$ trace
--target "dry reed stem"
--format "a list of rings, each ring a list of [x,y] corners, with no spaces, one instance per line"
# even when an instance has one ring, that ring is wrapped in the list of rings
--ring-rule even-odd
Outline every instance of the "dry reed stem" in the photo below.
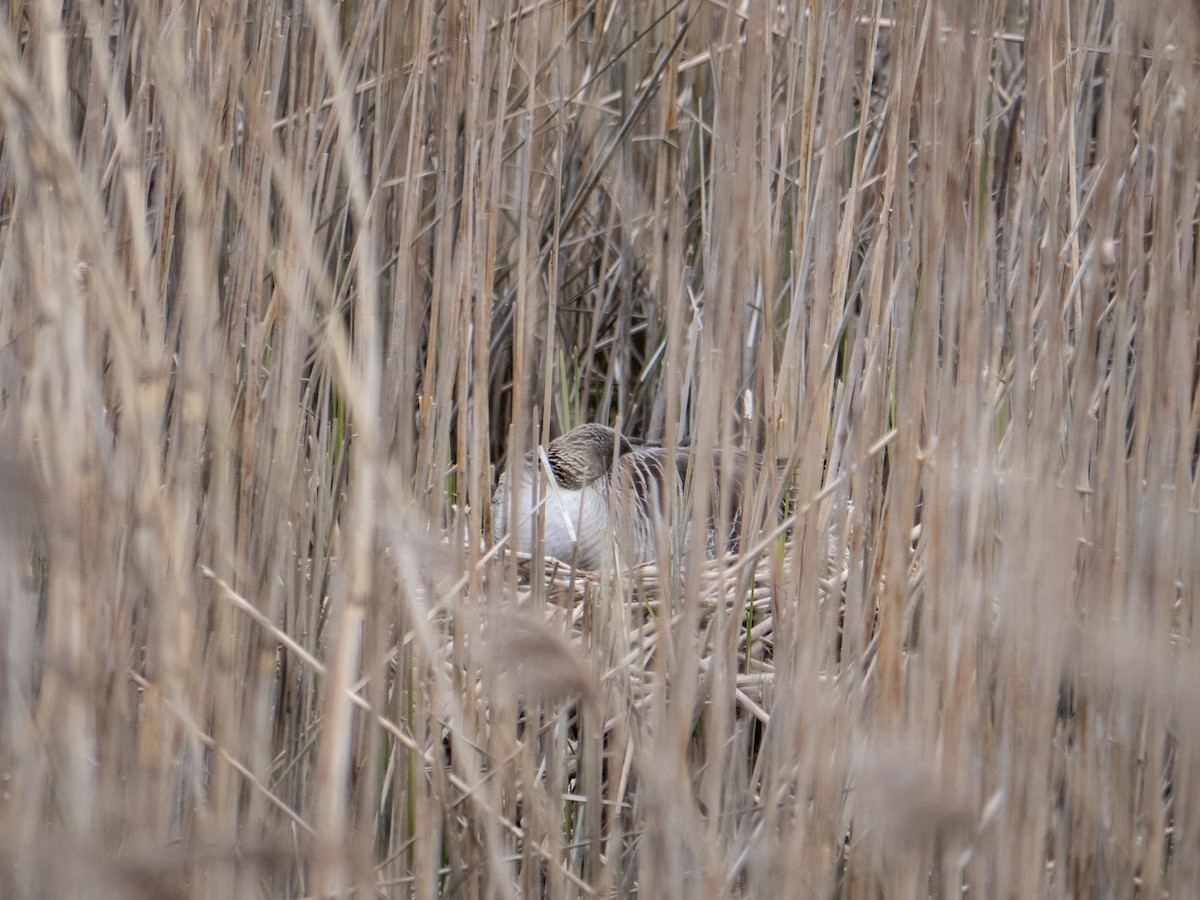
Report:
[[[1195,624],[1200,593],[1200,291],[1195,250],[1200,204],[1200,20],[1190,6],[1121,0],[809,4],[591,3],[99,3],[10,3],[0,48],[0,896],[823,897],[933,896],[1190,897],[1200,894],[1200,759],[1195,750]],[[694,452],[694,493],[673,516],[699,517],[707,471],[747,450],[787,464],[749,469],[740,557],[707,560],[699,541],[629,575],[586,573],[484,544],[495,468],[587,419]]]

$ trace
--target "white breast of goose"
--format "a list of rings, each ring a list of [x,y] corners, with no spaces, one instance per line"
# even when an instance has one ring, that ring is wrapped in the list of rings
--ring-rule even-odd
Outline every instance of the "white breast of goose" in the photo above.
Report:
[[[494,540],[499,540],[511,529],[510,545],[519,552],[532,553],[538,510],[535,506],[535,497],[545,510],[543,551],[545,555],[567,562],[574,560],[579,569],[598,569],[612,536],[608,501],[604,490],[608,485],[588,485],[581,488],[566,488],[534,469],[536,461],[524,469],[519,482],[510,489],[508,472],[502,475],[493,497],[492,534]],[[535,493],[535,477],[541,482]]]

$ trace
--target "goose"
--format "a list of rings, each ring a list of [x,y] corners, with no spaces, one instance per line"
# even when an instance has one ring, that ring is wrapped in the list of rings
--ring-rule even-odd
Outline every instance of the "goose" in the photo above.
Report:
[[[521,552],[532,552],[537,511],[533,503],[536,495],[545,509],[544,555],[575,564],[580,569],[599,569],[610,558],[614,539],[624,565],[638,565],[656,561],[657,538],[670,492],[674,492],[677,510],[682,502],[688,467],[688,449],[679,447],[672,460],[666,448],[655,446],[636,446],[610,427],[590,422],[576,427],[549,443],[545,450],[543,467],[537,458],[528,460],[520,470],[520,483],[513,483],[513,472],[502,473],[492,499],[492,538],[498,542],[511,530],[510,546]],[[548,476],[534,490],[543,468]]]

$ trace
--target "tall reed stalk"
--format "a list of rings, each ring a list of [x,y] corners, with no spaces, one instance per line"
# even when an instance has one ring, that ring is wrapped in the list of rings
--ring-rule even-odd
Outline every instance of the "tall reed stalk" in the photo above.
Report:
[[[1193,643],[1200,589],[1200,296],[1196,244],[1200,197],[1200,18],[1191,4],[1097,0],[973,3],[446,2],[13,2],[0,29],[0,897],[830,898],[1200,897],[1200,661]],[[583,420],[693,451],[693,483],[754,454],[783,464],[750,469],[739,556],[711,560],[698,540],[631,574],[580,573],[486,541],[495,471]],[[692,495],[676,515],[699,518],[704,497]]]

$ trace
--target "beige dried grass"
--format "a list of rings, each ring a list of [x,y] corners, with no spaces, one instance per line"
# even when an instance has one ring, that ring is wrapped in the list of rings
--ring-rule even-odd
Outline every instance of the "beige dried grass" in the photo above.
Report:
[[[83,3],[10,3],[0,56],[0,896],[824,897],[931,896],[1192,897],[1200,894],[1200,762],[1195,751],[1200,336],[1196,240],[1200,185],[1200,22],[1187,4],[1073,3],[626,4]],[[532,561],[483,544],[494,468],[589,418],[696,453],[695,485],[748,450],[790,465],[749,473],[741,557],[709,560],[699,545],[620,579]]]

